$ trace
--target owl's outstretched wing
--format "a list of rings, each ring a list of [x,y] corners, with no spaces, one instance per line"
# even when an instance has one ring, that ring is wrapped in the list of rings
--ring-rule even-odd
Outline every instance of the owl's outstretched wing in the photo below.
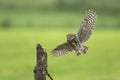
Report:
[[[52,55],[56,56],[59,57],[57,56],[62,56],[66,54],[67,54],[73,50],[73,46],[70,44],[66,42],[67,43],[64,43],[60,45],[59,45],[54,49],[50,52],[52,52]]]
[[[92,32],[95,28],[96,24],[96,13],[94,11],[90,10],[88,10],[87,12],[86,10],[86,15],[84,19],[84,22],[83,20],[80,26],[80,28],[77,33],[79,39],[81,43],[83,43],[87,41],[90,37],[92,33]]]

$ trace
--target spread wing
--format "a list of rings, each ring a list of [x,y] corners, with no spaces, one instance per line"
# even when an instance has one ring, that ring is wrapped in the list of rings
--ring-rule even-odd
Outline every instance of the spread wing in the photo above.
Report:
[[[62,45],[59,45],[54,49],[50,52],[52,52],[52,55],[57,56],[62,56],[66,54],[67,54],[73,50],[73,46],[70,44],[66,42],[67,43],[60,44]]]
[[[86,10],[86,15],[84,19],[81,24],[79,31],[77,33],[79,39],[81,43],[83,43],[87,41],[90,37],[92,33],[95,28],[96,24],[96,13],[94,11],[90,10],[88,10],[87,12]]]

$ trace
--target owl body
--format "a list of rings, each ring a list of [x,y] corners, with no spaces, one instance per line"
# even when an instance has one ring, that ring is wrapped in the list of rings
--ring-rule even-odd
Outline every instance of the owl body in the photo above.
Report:
[[[77,35],[73,33],[71,33],[66,36],[67,38],[67,43],[71,44],[73,47],[73,49],[77,54],[78,55],[82,53],[82,48],[83,48],[81,44]]]
[[[83,53],[84,54],[88,51],[88,47],[83,45],[82,44],[87,41],[90,37],[92,33],[95,28],[96,24],[96,13],[94,11],[90,10],[89,9],[86,13],[86,15],[80,26],[80,28],[76,34],[72,33],[69,33],[66,37],[67,39],[65,43],[59,45],[54,49],[52,50],[52,54],[55,56],[61,56],[71,52],[71,51],[75,51],[77,55],[81,55]]]

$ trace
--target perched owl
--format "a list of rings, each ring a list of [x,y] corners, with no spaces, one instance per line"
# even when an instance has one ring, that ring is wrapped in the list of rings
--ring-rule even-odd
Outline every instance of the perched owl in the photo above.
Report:
[[[80,28],[76,34],[72,33],[71,33],[66,36],[67,40],[66,42],[62,44],[57,46],[56,48],[51,51],[52,55],[56,56],[60,56],[70,53],[71,51],[75,51],[77,55],[81,55],[82,53],[85,54],[87,52],[88,48],[87,46],[82,45],[83,43],[87,41],[90,37],[92,33],[95,28],[96,24],[96,13],[92,10],[88,10],[87,12],[86,10],[86,15],[80,26]]]

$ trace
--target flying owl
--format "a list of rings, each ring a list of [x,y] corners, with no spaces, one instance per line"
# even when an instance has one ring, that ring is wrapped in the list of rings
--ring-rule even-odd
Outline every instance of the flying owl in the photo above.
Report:
[[[92,33],[95,28],[96,24],[96,13],[92,10],[87,10],[86,13],[86,15],[80,26],[80,28],[76,34],[72,33],[67,34],[66,39],[67,37],[67,41],[64,43],[59,45],[54,49],[51,51],[52,55],[57,56],[62,56],[69,53],[73,51],[75,51],[78,56],[82,54],[83,53],[84,54],[88,51],[88,47],[83,45],[83,43],[87,41],[90,37]]]

